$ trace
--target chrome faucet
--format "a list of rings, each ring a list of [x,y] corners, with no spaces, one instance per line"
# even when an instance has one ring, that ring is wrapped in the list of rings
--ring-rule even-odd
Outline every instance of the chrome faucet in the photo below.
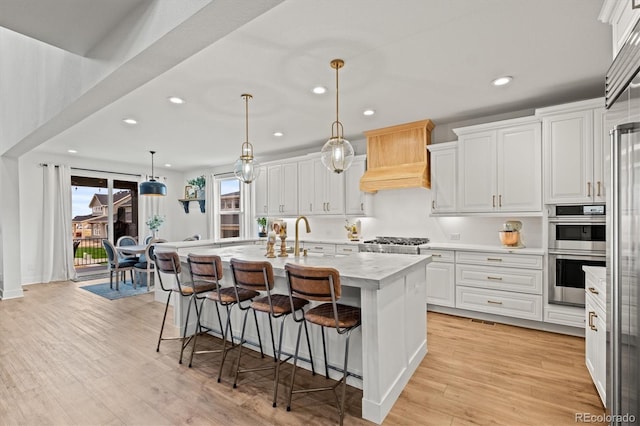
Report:
[[[305,220],[304,221],[306,225],[306,232],[309,233],[311,232],[309,224],[307,218],[304,216],[300,216],[296,219],[295,226],[295,237],[294,254],[295,258],[300,256],[299,237],[299,232],[298,225],[300,221],[301,220]]]

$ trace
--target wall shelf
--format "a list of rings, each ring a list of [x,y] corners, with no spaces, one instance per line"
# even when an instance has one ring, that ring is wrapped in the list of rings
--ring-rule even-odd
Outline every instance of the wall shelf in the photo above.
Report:
[[[205,199],[199,199],[195,198],[193,199],[178,199],[178,200],[183,206],[185,213],[189,213],[189,206],[190,202],[195,201],[199,202],[200,210],[203,213],[205,213]]]

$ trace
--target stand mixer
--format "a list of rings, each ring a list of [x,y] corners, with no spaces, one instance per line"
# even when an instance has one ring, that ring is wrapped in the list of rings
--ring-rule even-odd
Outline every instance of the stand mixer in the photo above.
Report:
[[[501,231],[499,232],[500,240],[504,247],[515,248],[521,248],[525,247],[522,241],[521,237],[520,232],[522,228],[522,222],[514,220],[509,220],[504,223]]]

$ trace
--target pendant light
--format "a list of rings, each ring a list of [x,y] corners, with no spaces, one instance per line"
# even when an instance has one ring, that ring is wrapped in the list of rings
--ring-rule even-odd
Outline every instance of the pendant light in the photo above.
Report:
[[[321,152],[321,162],[331,171],[337,173],[341,173],[350,167],[354,157],[354,151],[352,146],[349,141],[344,138],[343,126],[339,119],[339,97],[338,70],[344,66],[344,61],[341,59],[335,59],[330,62],[332,68],[336,70],[336,120],[332,124],[331,137],[324,145]]]
[[[249,94],[242,94],[241,97],[245,99],[245,132],[246,138],[244,143],[242,144],[241,155],[234,165],[234,174],[236,178],[244,183],[249,184],[257,178],[260,172],[257,162],[254,161],[253,148],[252,144],[249,142],[248,133],[248,102],[253,96]]]
[[[140,195],[151,196],[166,196],[167,190],[166,185],[162,183],[155,180],[154,175],[154,157],[155,151],[148,151],[151,153],[152,161],[152,167],[151,178],[147,181],[140,184],[139,193]]]

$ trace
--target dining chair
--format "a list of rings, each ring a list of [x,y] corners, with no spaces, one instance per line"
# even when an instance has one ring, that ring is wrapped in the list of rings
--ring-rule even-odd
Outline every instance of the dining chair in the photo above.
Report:
[[[118,247],[129,246],[138,245],[137,241],[134,237],[125,235],[121,237],[117,240],[115,245]],[[136,260],[138,259],[138,255],[131,253],[122,253],[121,251],[121,257],[127,259],[132,259]]]
[[[339,273],[336,269],[327,267],[316,267],[287,263],[285,267],[289,291],[291,307],[294,307],[295,297],[318,302],[326,302],[317,305],[304,312],[303,316],[297,316],[295,310],[292,316],[293,320],[299,324],[287,407],[288,412],[291,408],[292,394],[332,390],[336,398],[341,426],[343,423],[345,408],[346,382],[349,351],[349,343],[351,332],[361,325],[361,308],[337,303],[341,296],[341,286]],[[334,328],[338,334],[346,337],[345,343],[344,362],[342,370],[342,378],[334,385],[317,388],[294,389],[302,325],[308,323],[321,326],[325,366],[325,371],[328,379],[328,364],[325,340],[325,328]],[[339,398],[336,388],[342,383],[342,392]]]
[[[150,289],[151,283],[153,279],[155,285],[154,269],[155,271],[155,260],[154,256],[155,244],[160,243],[167,242],[163,239],[151,239],[147,244],[144,254],[142,254],[138,260],[138,262],[134,264],[134,272],[136,272],[137,279],[142,273],[146,273],[146,281],[147,291],[151,290]]]
[[[132,284],[135,289],[136,285],[133,275],[134,264],[136,263],[136,259],[129,259],[120,257],[114,245],[107,239],[103,239],[102,243],[108,258],[108,268],[110,275],[110,288],[113,289],[113,275],[116,274],[116,290],[119,290],[119,284],[121,277],[121,273],[123,273],[123,280],[126,279],[126,271],[130,271]]]

